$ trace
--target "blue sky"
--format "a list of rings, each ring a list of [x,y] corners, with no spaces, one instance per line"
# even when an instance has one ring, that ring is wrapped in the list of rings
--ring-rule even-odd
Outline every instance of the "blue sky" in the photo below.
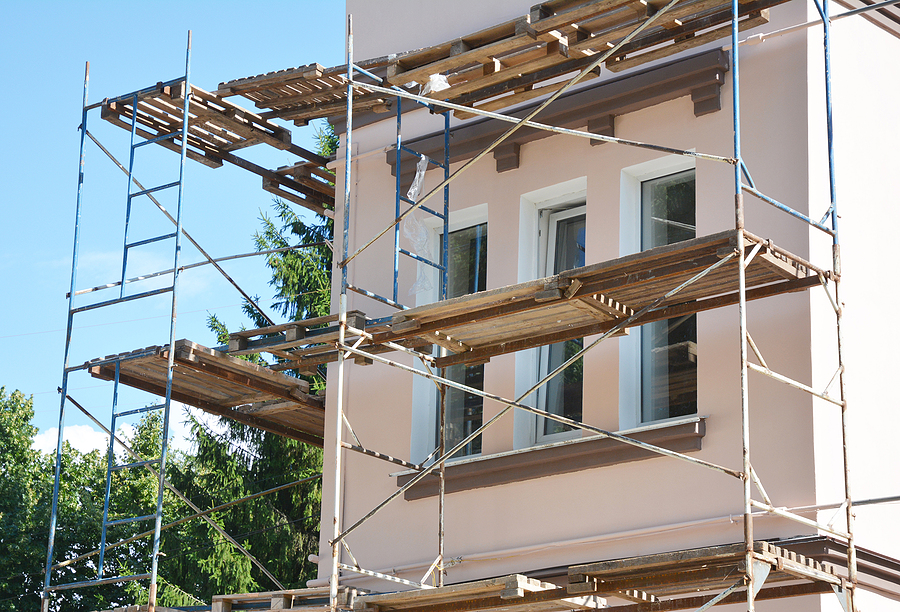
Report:
[[[187,30],[193,30],[192,84],[214,91],[219,82],[316,62],[328,67],[342,63],[344,52],[344,2],[333,1],[233,2],[54,2],[33,0],[4,5],[4,23],[0,30],[0,57],[4,58],[3,126],[0,153],[0,287],[0,386],[34,396],[36,424],[44,433],[57,425],[59,405],[56,389],[61,382],[76,197],[79,132],[85,61],[90,61],[89,103],[123,94],[183,75]],[[233,167],[211,169],[188,160],[185,189],[184,227],[215,257],[253,251],[252,234],[272,202],[256,176]],[[95,145],[86,144],[85,184],[78,289],[116,280],[120,271],[126,179]],[[77,318],[70,364],[167,341],[168,318],[164,301],[111,308]],[[236,328],[243,322],[239,294],[209,266],[182,275],[177,336],[210,346],[216,343],[205,324],[208,311],[216,314]],[[105,423],[109,418],[111,386],[83,375],[70,378],[70,394]],[[261,257],[223,265],[245,290],[269,305],[272,293]],[[153,150],[135,164],[135,176],[146,185],[167,181],[167,171],[177,171],[177,155]],[[89,115],[88,129],[122,161],[127,162],[127,132],[104,122],[96,110]],[[240,154],[270,168],[292,163],[296,158],[282,152],[258,150],[260,145]],[[158,252],[147,251],[129,261],[129,275],[170,267]],[[68,407],[66,424],[81,428],[77,438],[86,445],[91,437],[87,420]],[[312,128],[294,128],[294,142],[311,149]],[[158,210],[141,217],[147,228],[163,228]],[[186,245],[181,262],[199,262],[201,255]],[[123,397],[119,405],[145,404],[145,397]],[[232,102],[252,109],[251,102],[231,97]],[[114,298],[115,294],[96,294],[91,297]]]

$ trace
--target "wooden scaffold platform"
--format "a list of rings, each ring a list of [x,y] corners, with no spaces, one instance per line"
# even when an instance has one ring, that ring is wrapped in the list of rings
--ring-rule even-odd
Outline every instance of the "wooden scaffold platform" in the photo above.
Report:
[[[292,143],[290,130],[191,84],[186,156],[211,168],[217,168],[228,162],[261,176],[264,190],[326,216],[333,217],[334,199],[333,175],[324,167],[328,160]],[[184,106],[184,82],[171,86],[157,85],[129,95],[103,101],[101,109],[101,118],[130,132],[133,118],[136,134],[172,151],[181,152],[181,139],[170,135],[180,133],[183,124]],[[264,144],[299,156],[303,161],[271,171],[237,156],[234,152],[258,144]]]
[[[354,605],[354,612],[472,612],[478,610],[506,612],[548,612],[607,608],[623,612],[660,612],[674,610],[697,609],[719,596],[717,603],[738,603],[746,600],[744,580],[745,545],[740,543],[660,553],[573,566],[568,569],[568,585],[560,586],[519,575],[457,584],[441,587],[359,596]],[[843,591],[847,582],[834,567],[768,542],[754,542],[754,570],[761,574],[759,600]]]
[[[397,312],[389,323],[363,328],[364,316],[359,312],[349,313],[348,326],[371,334],[361,345],[359,350],[375,353],[387,351],[386,342],[405,343],[409,346],[437,344],[451,353],[434,361],[436,366],[484,362],[497,355],[606,332],[709,267],[736,252],[736,231],[726,231],[563,272],[554,276],[477,293]],[[749,300],[807,289],[828,280],[831,274],[749,232],[743,232],[746,251],[759,250],[746,269]],[[338,329],[299,337],[289,329],[301,329],[310,322],[300,322],[236,333],[228,351],[237,354],[266,351],[285,360],[272,368],[277,370],[304,369],[336,359],[333,343]],[[627,323],[626,328],[737,303],[737,260],[733,258],[688,286],[655,309]],[[265,339],[246,342],[255,335]]]
[[[173,376],[171,397],[175,400],[233,420],[281,435],[321,446],[324,435],[324,398],[310,394],[307,382],[202,346],[187,340],[180,340],[175,343],[175,370]],[[114,381],[118,363],[120,383],[164,397],[166,392],[167,364],[169,350],[167,346],[156,346],[86,362],[84,366],[93,377]]]
[[[433,46],[358,62],[358,66],[386,80],[388,84],[417,94],[435,76],[446,76],[447,87],[424,93],[429,97],[493,112],[555,91],[559,86],[552,81],[590,65],[598,54],[621,40],[642,21],[666,4],[659,0],[551,0],[534,6],[527,15]],[[280,118],[304,125],[313,119],[343,114],[346,109],[347,75],[345,66],[326,68],[316,63],[304,66],[220,83],[215,93],[222,97],[240,95],[252,101],[265,119]],[[729,36],[732,4],[726,0],[684,0],[605,62],[607,70],[621,71]],[[748,29],[768,22],[768,10],[787,0],[745,0],[740,2],[740,29]],[[354,96],[354,111],[388,112],[396,101],[382,93],[371,91],[359,86]],[[470,112],[455,110],[456,117],[463,119],[475,116]],[[360,83],[377,82],[364,75],[357,76]]]

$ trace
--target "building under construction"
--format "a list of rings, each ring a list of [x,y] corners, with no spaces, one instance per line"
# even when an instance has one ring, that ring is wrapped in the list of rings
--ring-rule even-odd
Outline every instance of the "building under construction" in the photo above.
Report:
[[[148,408],[168,415],[173,401],[325,448],[319,577],[305,589],[216,595],[212,611],[278,609],[431,612],[616,609],[621,612],[677,610],[900,610],[900,551],[895,394],[892,325],[874,326],[893,302],[885,272],[896,258],[890,208],[895,201],[900,94],[900,6],[864,0],[552,0],[530,7],[517,0],[455,3],[348,0],[347,63],[331,68],[312,64],[199,88],[190,80],[190,42],[184,76],[94,104],[84,95],[82,157],[93,114],[130,132],[129,183],[121,279],[88,289],[75,286],[82,201],[80,184],[60,418],[61,433],[69,375],[86,374],[160,397]],[[204,347],[176,333],[177,294],[190,272],[178,258],[182,245],[185,167],[196,162],[212,169],[229,163],[261,177],[263,190],[335,221],[332,315],[232,333],[227,346]],[[96,581],[51,585],[59,459],[43,603],[57,591],[130,580],[150,581],[150,611],[155,607],[166,451],[114,469],[154,469],[160,484],[155,514],[105,522]],[[79,313],[159,296],[172,300],[169,334],[148,348],[131,347],[82,363],[69,363],[72,323]],[[146,574],[113,577],[103,572],[106,526],[130,520],[155,522]],[[342,139],[336,159],[326,159],[292,143],[290,129],[326,117]],[[128,275],[128,253],[152,244],[174,244],[172,265],[156,274]],[[148,144],[178,169],[177,180],[138,184],[135,157]],[[133,233],[132,200],[152,199],[172,224],[157,234]],[[288,166],[265,168],[241,154],[250,146],[275,148],[297,158]],[[295,375],[327,367],[327,394],[315,394]],[[253,352],[269,356],[268,367],[237,359]],[[151,276],[167,284],[139,289]]]

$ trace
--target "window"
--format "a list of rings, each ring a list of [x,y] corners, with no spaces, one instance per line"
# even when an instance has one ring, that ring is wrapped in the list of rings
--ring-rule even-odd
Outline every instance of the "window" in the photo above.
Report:
[[[450,232],[448,239],[448,266],[447,297],[452,298],[486,290],[487,254],[487,222]],[[482,425],[483,398],[448,386],[446,394],[446,421],[445,442],[449,449]],[[456,365],[446,368],[444,377],[483,391],[484,375],[484,365]],[[456,456],[479,454],[482,450],[480,436],[463,448]],[[435,444],[439,443],[440,398],[438,394],[435,424]]]
[[[688,415],[697,413],[697,331],[696,314],[645,324],[640,330],[640,421],[647,422]],[[693,169],[641,182],[641,250],[648,249],[690,239],[696,238],[695,203],[695,173]]]
[[[563,210],[545,210],[540,214],[547,217],[547,244],[545,274],[549,276],[585,265],[585,205]],[[583,381],[583,360],[579,359],[560,374],[541,387],[538,393],[538,405],[548,412],[576,420],[582,421]],[[574,339],[544,347],[541,351],[539,376],[543,378],[583,348],[583,339]],[[571,427],[550,419],[538,418],[537,442],[549,442],[567,432],[574,431]]]

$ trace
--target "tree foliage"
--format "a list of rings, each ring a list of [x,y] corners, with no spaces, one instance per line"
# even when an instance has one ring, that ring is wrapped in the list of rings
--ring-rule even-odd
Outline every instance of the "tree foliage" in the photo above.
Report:
[[[43,583],[51,509],[55,457],[31,448],[37,429],[30,423],[34,414],[31,400],[18,391],[8,395],[0,387],[0,612],[39,608]],[[106,456],[98,451],[82,453],[66,442],[63,446],[53,562],[67,561],[68,565],[52,570],[51,581],[54,585],[97,578],[97,555],[75,562],[70,560],[96,550],[100,542],[107,469]],[[157,481],[148,471],[131,469],[115,472],[111,488],[109,519],[148,515],[156,511]],[[51,598],[51,609],[76,612],[106,609],[133,603],[133,588],[124,590],[114,584],[74,591],[61,591]],[[104,576],[144,573],[147,568],[139,564],[149,557],[150,539],[144,538],[124,546],[107,549],[104,567]],[[150,412],[138,425],[128,443],[144,458],[158,457],[160,448],[161,416]],[[147,523],[135,523],[110,528],[106,535],[109,544],[147,529]],[[133,461],[120,450],[116,459],[117,464]],[[181,460],[176,454],[172,462],[177,465]],[[165,534],[164,538],[178,535],[173,532]]]
[[[0,387],[0,612],[38,608],[43,581],[54,473],[54,457],[31,448],[37,429],[30,424],[34,415],[32,400],[18,391],[8,394]],[[322,449],[223,419],[223,431],[217,432],[190,416],[194,448],[190,454],[169,451],[166,479],[203,510],[322,472]],[[315,575],[315,567],[306,559],[319,549],[320,478],[209,515],[288,588],[300,588]],[[261,227],[253,236],[257,250],[264,251],[307,245],[266,255],[273,291],[271,309],[288,320],[298,320],[327,315],[330,310],[333,222],[325,217],[302,216],[288,203],[275,199],[270,213],[261,212]],[[189,606],[209,602],[212,595],[276,589],[269,579],[207,523],[194,519],[162,532],[160,548],[158,606]],[[81,453],[66,442],[63,449],[54,561],[70,560],[93,551],[99,545],[107,472],[105,452]],[[159,482],[146,468],[114,471],[110,494],[109,519],[154,514]],[[57,592],[51,599],[51,609],[78,612],[108,609],[147,601],[148,595],[144,581]],[[106,550],[104,576],[144,573],[149,569],[151,540],[146,537]],[[162,418],[158,412],[148,412],[126,441],[143,460],[160,456]],[[53,585],[97,578],[96,555],[53,570]],[[153,528],[149,521],[109,527],[107,543],[113,543]],[[194,511],[167,491],[164,500],[164,523],[191,515]],[[337,148],[337,136],[329,125],[315,134],[319,154],[331,156]],[[228,326],[211,313],[208,323],[220,342],[227,342]],[[243,308],[255,326],[268,324],[248,303]],[[307,377],[314,391],[325,387],[323,376]],[[120,464],[135,461],[120,449],[115,460]],[[262,357],[251,355],[244,358],[261,363]]]
[[[205,491],[215,491],[219,501],[238,498],[290,481],[321,473],[322,449],[223,419],[224,432],[216,435],[195,420],[193,429],[196,451],[185,463],[187,485],[199,496]],[[272,274],[269,284],[273,289],[271,308],[286,320],[301,320],[327,315],[330,311],[333,220],[308,213],[302,215],[289,203],[275,199],[270,212],[260,211],[261,226],[253,235],[257,251],[276,251],[266,255],[266,264]],[[247,534],[247,548],[288,588],[303,588],[307,580],[315,577],[315,568],[307,558],[318,551],[321,484],[319,479],[235,507],[221,517],[223,526],[231,535]],[[203,566],[218,586],[212,592],[243,592],[252,588],[274,589],[270,580],[243,557],[238,560],[231,546],[213,540]],[[317,152],[324,156],[331,156],[337,149],[337,136],[328,124],[316,134]],[[220,343],[227,343],[229,329],[225,322],[211,314],[207,322]],[[269,323],[247,302],[243,310],[255,326],[264,327]],[[324,376],[304,376],[314,391],[324,389]],[[249,355],[243,357],[260,364],[260,355]],[[192,592],[205,594],[209,590],[201,585]]]

